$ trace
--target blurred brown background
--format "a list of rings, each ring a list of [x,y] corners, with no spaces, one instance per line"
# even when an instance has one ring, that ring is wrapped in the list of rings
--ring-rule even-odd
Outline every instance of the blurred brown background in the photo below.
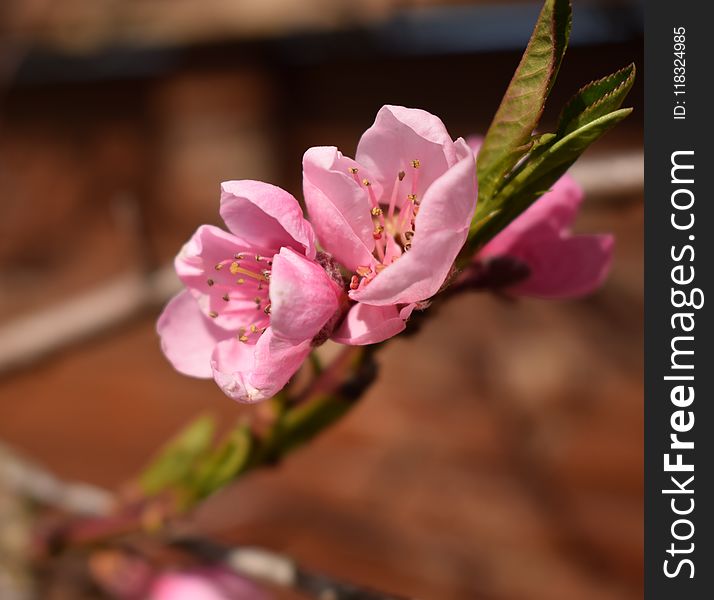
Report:
[[[176,285],[165,267],[198,224],[217,221],[218,183],[225,179],[263,178],[300,195],[301,155],[311,145],[337,145],[349,155],[383,103],[422,107],[442,117],[454,137],[485,131],[528,38],[539,3],[429,0],[5,0],[0,7],[0,438],[65,477],[112,488],[131,478],[165,437],[206,408],[231,421],[242,411],[210,382],[187,379],[174,372],[161,355],[153,327],[161,305]],[[254,475],[208,502],[197,517],[199,530],[237,543],[258,544],[289,554],[306,565],[354,581],[425,599],[628,599],[642,596],[642,98],[639,83],[632,94],[635,115],[586,154],[575,173],[589,192],[577,229],[617,235],[614,270],[604,288],[589,299],[569,302],[505,301],[480,294],[454,300],[414,338],[395,341],[380,353],[381,377],[355,411],[336,427],[273,472]],[[564,101],[585,82],[642,58],[641,3],[576,0],[573,39],[544,120],[551,125]]]

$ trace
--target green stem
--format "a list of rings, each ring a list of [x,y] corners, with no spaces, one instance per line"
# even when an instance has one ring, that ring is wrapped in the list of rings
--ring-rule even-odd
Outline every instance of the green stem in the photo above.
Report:
[[[364,346],[362,347],[346,347],[334,362],[316,378],[295,405],[287,410],[278,417],[267,436],[258,442],[255,454],[250,463],[251,468],[268,464],[273,464],[297,447],[309,441],[348,412],[374,379],[376,372],[373,357],[376,346]]]
[[[347,347],[293,403],[278,399],[275,420],[266,433],[259,435],[254,433],[246,454],[240,465],[233,473],[232,481],[257,468],[274,465],[297,447],[309,441],[347,413],[377,376],[373,358],[377,345],[361,347]],[[152,498],[145,497],[122,506],[113,514],[98,518],[83,518],[67,521],[44,533],[37,547],[40,553],[55,553],[70,547],[92,546],[117,537],[146,530],[150,522],[152,530],[187,510],[208,494],[175,494],[175,488],[165,490]]]

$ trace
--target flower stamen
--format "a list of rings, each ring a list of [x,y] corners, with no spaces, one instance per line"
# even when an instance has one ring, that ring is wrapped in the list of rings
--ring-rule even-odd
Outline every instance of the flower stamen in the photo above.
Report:
[[[393,187],[389,205],[388,216],[388,220],[391,220],[393,218],[396,205],[396,201],[398,193],[399,188],[399,184],[403,179],[405,175],[405,171],[400,171],[397,176],[397,180],[395,182]]]
[[[230,271],[232,275],[241,274],[259,281],[262,282],[266,282],[270,279],[264,275],[265,271],[263,274],[255,272],[240,266],[238,263],[235,262],[231,264]]]
[[[211,291],[217,293],[213,297],[217,303],[210,306],[211,310],[207,314],[211,319],[224,318],[243,320],[240,317],[246,302],[253,303],[258,311],[270,304],[267,292],[270,280],[272,260],[268,257],[255,253],[238,252],[231,255],[229,259],[223,260],[213,265],[214,269],[222,273],[229,272],[232,277],[224,278],[219,277],[207,278],[206,282]],[[248,322],[243,321],[243,326],[239,329],[237,337],[239,341],[250,344],[255,343],[256,337],[251,337],[254,333],[258,335],[268,327],[269,317],[262,316],[258,319],[252,319]],[[239,286],[247,288],[239,291]],[[269,316],[269,307],[265,314]]]

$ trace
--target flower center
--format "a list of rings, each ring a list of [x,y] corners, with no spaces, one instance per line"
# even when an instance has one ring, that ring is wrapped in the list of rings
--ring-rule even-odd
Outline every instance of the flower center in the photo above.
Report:
[[[240,252],[215,264],[211,276],[205,281],[208,287],[209,309],[208,316],[214,319],[222,315],[230,320],[231,326],[237,325],[237,338],[243,343],[255,343],[270,324],[270,311],[269,286],[272,262],[270,258],[248,252]]]
[[[410,250],[415,232],[415,220],[418,213],[421,200],[417,192],[421,163],[419,159],[412,159],[406,170],[400,170],[396,175],[389,198],[378,198],[368,178],[360,179],[358,167],[349,167],[349,172],[357,183],[365,189],[369,199],[374,227],[373,234],[375,245],[374,255],[377,260],[376,267],[360,266],[352,277],[350,283],[350,288],[354,290],[367,284],[385,268],[397,260],[405,252]]]

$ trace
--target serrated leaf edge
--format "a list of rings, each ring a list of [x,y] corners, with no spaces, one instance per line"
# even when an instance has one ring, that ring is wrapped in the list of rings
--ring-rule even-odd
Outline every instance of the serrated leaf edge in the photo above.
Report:
[[[600,79],[592,81],[579,89],[571,98],[562,110],[558,120],[557,133],[560,136],[565,136],[579,128],[572,129],[571,126],[574,122],[578,122],[580,117],[586,115],[591,114],[597,107],[601,106],[609,99],[620,93],[626,87],[631,87],[636,75],[636,67],[633,62],[625,67]],[[610,81],[615,80],[629,70],[629,75],[625,78],[614,88],[593,102],[589,103],[581,110],[573,114],[566,120],[566,116],[569,111],[575,104],[577,100],[582,98],[582,94],[590,88],[594,88]]]

